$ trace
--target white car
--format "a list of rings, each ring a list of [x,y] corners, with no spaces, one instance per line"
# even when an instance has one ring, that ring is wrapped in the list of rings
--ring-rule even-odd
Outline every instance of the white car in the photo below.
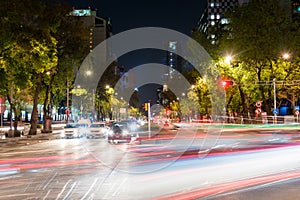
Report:
[[[61,134],[61,138],[77,138],[86,136],[86,133],[87,135],[89,129],[88,124],[74,123],[68,123],[64,128],[63,132]]]
[[[89,130],[86,136],[88,138],[105,138],[107,136],[108,128],[104,122],[97,122],[93,123],[89,126]]]
[[[79,137],[78,128],[77,124],[75,123],[68,123],[64,128],[60,136],[62,138],[77,138]]]

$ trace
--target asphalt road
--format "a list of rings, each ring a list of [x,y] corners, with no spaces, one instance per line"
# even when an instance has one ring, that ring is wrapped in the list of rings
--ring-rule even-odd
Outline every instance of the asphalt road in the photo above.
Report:
[[[207,198],[226,199],[258,199],[260,198],[249,198],[253,194],[244,188],[252,188],[283,180],[289,180],[299,177],[300,162],[298,141],[299,136],[297,131],[288,131],[284,134],[280,131],[255,131],[251,130],[240,132],[230,132],[220,135],[214,132],[211,134],[196,132],[190,128],[184,128],[179,132],[169,130],[153,138],[146,138],[140,143],[111,145],[104,139],[61,139],[45,140],[27,145],[20,144],[5,146],[0,149],[0,199],[101,199],[203,199]],[[288,182],[285,186],[290,187],[289,194],[296,194],[296,190],[292,190],[293,185]],[[258,197],[262,197],[262,192],[256,189]],[[267,192],[272,192],[272,188],[262,189]],[[227,195],[215,196],[223,193]],[[232,191],[239,191],[233,194]],[[266,194],[264,199],[268,199]]]

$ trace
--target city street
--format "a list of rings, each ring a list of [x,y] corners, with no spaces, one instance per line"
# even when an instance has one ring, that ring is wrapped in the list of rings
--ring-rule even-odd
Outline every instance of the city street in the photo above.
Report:
[[[104,139],[56,139],[28,145],[13,145],[1,147],[0,172],[0,199],[197,199],[250,187],[299,177],[300,162],[299,157],[300,149],[298,145],[299,133],[294,130],[288,130],[284,133],[280,130],[265,130],[259,131],[247,130],[232,132],[224,131],[221,136],[215,135],[209,135],[204,132],[194,132],[190,126],[178,130],[164,130],[157,138],[148,139],[144,138],[141,144],[136,143],[132,144],[123,143],[117,144],[110,144]],[[217,197],[215,199],[226,199],[226,195]],[[240,194],[249,197],[248,192],[244,192]]]

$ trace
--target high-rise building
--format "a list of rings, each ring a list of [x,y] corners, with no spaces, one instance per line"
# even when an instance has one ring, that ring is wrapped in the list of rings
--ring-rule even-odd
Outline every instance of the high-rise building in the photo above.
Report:
[[[292,17],[296,19],[300,19],[300,0],[292,0],[291,5],[292,3]]]
[[[179,51],[180,53],[180,44],[176,41],[169,41],[168,43],[168,47],[169,51],[167,52],[166,59],[166,65],[170,67],[169,75],[171,79],[172,78],[172,74],[176,69],[178,72],[182,72],[182,59],[178,54]]]
[[[228,20],[224,17],[225,12],[231,9],[236,6],[243,4],[248,3],[248,0],[207,0],[205,9],[198,22],[196,29],[206,34],[207,38],[211,40],[213,44],[217,42],[218,38],[218,34],[217,36],[218,31],[228,24]]]
[[[89,28],[89,32],[87,35],[89,42],[89,48],[91,52],[98,44],[105,40],[112,35],[112,26],[109,18],[105,19],[106,18],[101,18],[96,16],[96,11],[92,11],[91,9],[75,9],[68,15],[76,17],[80,17],[81,21],[83,21],[85,27]]]
[[[211,40],[213,44],[216,43],[218,38],[217,33],[219,29],[220,29],[227,24],[228,24],[228,20],[224,17],[225,12],[231,9],[235,6],[239,5],[239,1],[237,0],[207,0],[206,7],[197,25],[197,30],[198,30],[206,34],[207,38]]]

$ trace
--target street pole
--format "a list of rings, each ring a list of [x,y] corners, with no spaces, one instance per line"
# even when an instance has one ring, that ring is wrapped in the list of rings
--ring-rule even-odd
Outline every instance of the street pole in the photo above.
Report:
[[[146,103],[149,105],[147,105],[148,111],[148,136],[150,139],[151,135],[151,112],[150,103]]]
[[[68,110],[69,108],[69,91],[68,80],[67,82],[67,89],[66,102],[66,106]],[[66,120],[67,125],[69,120],[69,115],[67,115]]]
[[[95,91],[93,88],[92,93],[92,120],[95,120]]]
[[[274,93],[274,112],[273,110],[274,114],[274,124],[277,124],[277,116],[276,111],[277,107],[276,109],[276,102],[277,104],[276,99],[276,78],[273,79]]]

